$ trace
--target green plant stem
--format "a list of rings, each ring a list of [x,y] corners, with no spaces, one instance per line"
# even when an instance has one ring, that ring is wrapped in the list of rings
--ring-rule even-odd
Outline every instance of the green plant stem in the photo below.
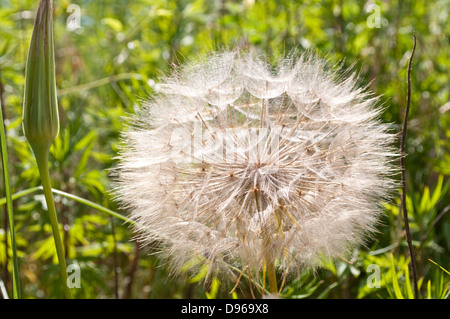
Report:
[[[6,135],[3,118],[3,113],[0,109],[0,126],[1,150],[3,171],[5,191],[9,223],[11,244],[12,251],[13,265],[13,295],[14,299],[21,299],[19,273],[18,259],[17,254],[15,234],[14,218],[10,180],[8,160],[6,140]],[[0,103],[0,108],[2,107],[1,102]]]
[[[11,196],[13,201],[18,199],[29,194],[39,190],[42,190],[42,186],[37,186],[39,187],[35,187],[23,190],[13,194]],[[1,206],[5,205],[7,201],[6,198],[1,198],[0,201],[0,206]]]
[[[277,282],[275,266],[272,260],[273,256],[269,255],[268,259],[266,262],[266,268],[269,286],[269,289],[270,293],[274,294],[278,294],[278,286]],[[265,240],[266,248],[269,249],[270,241]]]
[[[122,80],[135,79],[142,80],[142,75],[135,73],[121,73],[123,74],[118,74],[104,78],[88,83],[77,86],[72,87],[58,90],[58,96],[60,96],[77,93],[88,90],[96,88],[110,83],[114,83]]]
[[[126,217],[109,209],[105,207],[95,203],[89,200],[52,188],[52,192],[55,194],[61,195],[65,197],[79,202],[80,203],[120,219],[123,221],[132,225],[135,223]],[[39,186],[27,189],[22,191],[12,194],[12,199],[13,201],[27,195],[37,191],[43,190],[42,186]],[[0,198],[0,206],[6,205],[6,198]]]
[[[59,228],[59,224],[57,218],[56,210],[52,193],[50,177],[48,169],[48,151],[41,151],[35,150],[35,154],[40,175],[44,193],[48,209],[49,217],[52,229],[56,250],[59,262],[61,280],[64,288],[65,297],[68,299],[72,299],[72,295],[70,289],[67,284],[67,268],[65,260],[64,248],[62,242]]]
[[[134,224],[134,222],[126,217],[107,208],[93,202],[85,199],[78,196],[61,191],[60,190],[52,189],[53,193],[61,195],[67,198],[72,199],[86,205],[98,210],[106,213],[112,216],[120,219],[130,224]]]
[[[265,287],[262,286],[257,282],[252,279],[249,278],[247,274],[241,270],[237,268],[236,267],[224,262],[224,265],[236,272],[242,274],[242,278],[243,277],[259,288],[263,293],[270,294],[270,290],[269,292]]]
[[[271,244],[270,234],[265,233],[264,231],[263,236],[263,241],[264,249],[267,249],[267,252],[265,260],[269,286],[270,293],[274,294],[278,294],[278,286],[277,282],[275,266],[273,260],[272,250],[270,246]],[[259,191],[256,187],[253,191],[254,193],[256,207],[258,212],[260,211],[260,205],[259,201],[260,199],[259,195]]]

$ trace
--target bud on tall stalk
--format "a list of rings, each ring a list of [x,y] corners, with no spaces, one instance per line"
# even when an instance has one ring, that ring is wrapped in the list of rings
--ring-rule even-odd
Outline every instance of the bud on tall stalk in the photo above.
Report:
[[[34,151],[41,179],[46,201],[60,268],[60,274],[66,298],[71,298],[71,292],[67,285],[67,276],[64,249],[61,238],[52,191],[48,167],[48,157],[50,148],[59,131],[59,124],[56,88],[53,30],[53,5],[51,0],[40,0],[31,40],[27,62],[23,114],[23,127],[24,133]]]

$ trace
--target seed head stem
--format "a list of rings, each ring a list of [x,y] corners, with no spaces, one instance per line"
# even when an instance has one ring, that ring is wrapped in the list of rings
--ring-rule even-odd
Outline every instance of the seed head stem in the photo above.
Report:
[[[274,294],[278,294],[278,287],[276,275],[275,265],[274,265],[272,252],[270,235],[267,231],[263,231],[263,238],[264,252],[266,250],[264,263],[265,263],[269,286],[269,292]],[[259,213],[261,208],[259,202],[260,199],[258,195],[259,190],[255,187],[253,191],[256,205],[257,209]],[[265,278],[262,279],[265,281]]]
[[[269,291],[273,294],[278,294],[278,285],[276,276],[276,272],[274,262],[272,261],[273,257],[271,256],[270,255],[267,261],[266,260],[267,274],[269,286]],[[265,236],[266,237],[264,241],[264,242],[268,247],[266,248],[270,249],[270,239]]]

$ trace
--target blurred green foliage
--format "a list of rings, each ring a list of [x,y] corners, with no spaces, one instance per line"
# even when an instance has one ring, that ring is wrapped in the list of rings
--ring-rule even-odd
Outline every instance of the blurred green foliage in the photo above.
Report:
[[[55,37],[57,80],[61,123],[61,132],[51,149],[50,167],[54,188],[82,197],[117,211],[111,193],[110,168],[114,166],[120,140],[119,132],[126,128],[126,115],[136,113],[141,100],[150,96],[159,76],[184,60],[198,57],[213,49],[241,47],[255,49],[276,59],[292,51],[314,50],[334,62],[343,60],[345,66],[352,66],[375,93],[381,95],[386,108],[383,117],[399,133],[406,104],[406,67],[412,47],[414,31],[418,40],[412,73],[412,104],[406,148],[408,203],[412,236],[416,253],[421,296],[427,298],[449,298],[450,240],[449,194],[450,156],[450,0],[414,0],[370,1],[344,0],[303,1],[285,0],[121,0],[56,0],[55,5]],[[233,286],[223,285],[218,278],[202,284],[199,277],[172,277],[164,265],[160,265],[150,248],[138,248],[128,224],[61,196],[56,196],[59,219],[62,224],[68,264],[77,263],[81,268],[81,289],[72,289],[76,298],[250,298],[247,280],[230,295]],[[407,298],[412,296],[408,254],[402,218],[398,201],[388,204],[377,235],[367,242],[367,247],[356,251],[350,260],[338,260],[315,272],[305,272],[299,277],[286,279],[281,295],[286,298]],[[25,63],[37,5],[36,0],[0,0],[0,95],[5,114],[13,193],[39,185],[39,175],[31,150],[23,135],[21,124]],[[55,251],[42,193],[33,193],[15,201],[17,243],[20,260],[22,295],[27,298],[58,298],[64,295],[59,285]],[[2,205],[0,216],[0,277],[10,293],[12,287],[10,242],[7,233],[7,213]],[[372,273],[370,265],[378,265],[381,278],[378,287],[369,287]],[[380,13],[379,28],[369,26],[376,12],[368,10],[374,2]],[[77,21],[78,8],[80,14],[80,28],[72,28]],[[0,197],[4,197],[3,184]]]

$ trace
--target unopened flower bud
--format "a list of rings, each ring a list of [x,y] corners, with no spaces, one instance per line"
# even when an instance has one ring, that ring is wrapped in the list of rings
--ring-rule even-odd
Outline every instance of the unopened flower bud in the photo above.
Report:
[[[59,130],[59,124],[55,74],[55,65],[53,35],[52,0],[41,0],[39,5],[30,45],[26,70],[26,77],[23,112],[23,129],[25,135],[35,152],[47,151],[58,134]]]

